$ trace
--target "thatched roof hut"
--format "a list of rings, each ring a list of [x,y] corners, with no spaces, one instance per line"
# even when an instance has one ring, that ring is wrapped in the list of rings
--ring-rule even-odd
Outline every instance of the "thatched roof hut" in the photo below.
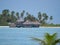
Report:
[[[24,27],[39,27],[40,25],[41,24],[37,21],[30,21],[28,20],[23,23]]]
[[[14,23],[10,23],[10,27],[16,27],[16,24]]]
[[[37,21],[32,21],[26,20],[24,23],[24,20],[19,20],[21,19],[17,20],[15,23],[11,23],[10,26],[11,27],[39,27],[40,25],[41,24]]]
[[[23,27],[23,24],[24,20],[22,19],[18,19],[15,24],[16,24],[16,27]]]
[[[17,22],[23,22],[25,20],[21,18],[16,21]]]
[[[28,20],[23,23],[24,24],[41,24],[37,21],[30,21]]]

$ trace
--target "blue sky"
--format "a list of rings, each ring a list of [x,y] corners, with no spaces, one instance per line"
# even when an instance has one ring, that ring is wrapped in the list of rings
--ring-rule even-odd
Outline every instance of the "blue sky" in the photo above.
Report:
[[[25,11],[30,13],[36,17],[37,17],[37,14],[40,10],[41,13],[45,12],[43,13],[47,13],[48,16],[53,16],[53,21],[51,22],[56,23],[58,23],[59,25],[60,21],[60,0],[0,0],[0,12],[1,14],[2,10],[7,9],[9,9],[11,12],[12,10],[16,12],[21,12],[22,10],[26,10]]]

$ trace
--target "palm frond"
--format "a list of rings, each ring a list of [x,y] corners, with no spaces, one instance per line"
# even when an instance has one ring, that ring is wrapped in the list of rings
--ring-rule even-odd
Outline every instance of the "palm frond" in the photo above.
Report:
[[[34,40],[40,42],[44,45],[46,45],[45,41],[38,38],[31,37],[33,41]]]
[[[32,37],[29,37],[33,39],[31,40],[39,41],[43,41],[41,39]]]
[[[52,44],[53,45],[57,45],[55,44],[60,43],[60,39],[55,40]]]
[[[57,33],[54,33],[52,36],[52,38],[56,39],[57,35]]]
[[[56,43],[60,43],[60,39],[58,39],[54,42]]]

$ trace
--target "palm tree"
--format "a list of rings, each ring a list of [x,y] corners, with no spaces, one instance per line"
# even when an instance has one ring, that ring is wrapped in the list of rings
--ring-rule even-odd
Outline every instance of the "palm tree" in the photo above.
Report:
[[[13,10],[11,13],[12,17],[13,16],[15,12]]]
[[[11,13],[11,17],[13,20],[14,17],[14,13],[16,12],[12,11]]]
[[[53,16],[50,16],[50,21],[53,20]]]
[[[38,12],[38,17],[39,23],[42,19],[42,17],[41,12]]]
[[[19,12],[16,13],[17,19],[21,18],[19,16]]]
[[[48,20],[48,17],[46,13],[43,13],[42,16],[43,16],[43,20]]]
[[[5,16],[7,16],[9,14],[9,10],[7,9],[6,9],[2,11],[2,15]]]
[[[15,22],[16,20],[16,18],[14,14],[16,13],[13,11],[11,13],[11,18],[12,22]]]
[[[33,41],[34,40],[39,42],[39,44],[46,45],[57,45],[55,44],[60,43],[60,39],[57,39],[57,33],[55,33],[52,35],[51,35],[48,33],[47,32],[44,38],[44,40],[42,40],[38,38],[31,37]]]
[[[46,24],[48,19],[48,17],[46,13],[43,13],[42,16],[43,16],[42,23]]]
[[[2,12],[3,20],[6,21],[7,21],[7,17],[9,14],[9,10],[8,9],[4,9]]]
[[[53,16],[50,16],[50,20],[54,19],[53,18]]]
[[[27,14],[26,12],[27,17],[25,17],[25,20],[35,21],[39,20],[32,15],[27,12]]]
[[[25,12],[24,9],[21,13],[21,18],[23,18]]]
[[[32,18],[31,13],[30,15],[27,11],[26,15],[27,13],[27,18],[26,16],[27,20],[33,21],[32,20]]]

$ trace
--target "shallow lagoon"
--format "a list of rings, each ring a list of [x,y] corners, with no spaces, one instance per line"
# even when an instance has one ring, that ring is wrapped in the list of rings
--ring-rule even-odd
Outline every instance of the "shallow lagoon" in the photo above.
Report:
[[[60,37],[60,28],[14,28],[4,27],[0,27],[0,45],[39,45],[38,42],[32,41],[30,37],[37,37],[43,39],[44,34],[47,32],[51,34],[55,33],[56,32],[59,34],[57,35],[59,39]]]

